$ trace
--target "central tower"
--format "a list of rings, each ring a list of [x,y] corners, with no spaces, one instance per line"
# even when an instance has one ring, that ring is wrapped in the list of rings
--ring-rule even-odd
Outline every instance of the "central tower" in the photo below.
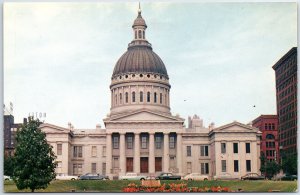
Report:
[[[133,33],[133,40],[128,45],[128,49],[119,59],[116,64],[112,75],[110,88],[111,92],[111,116],[122,114],[142,109],[145,109],[166,114],[170,114],[170,100],[169,95],[170,88],[169,79],[165,65],[159,56],[153,51],[152,46],[146,39],[146,33],[147,25],[141,14],[141,9],[139,8],[137,17],[132,25]]]

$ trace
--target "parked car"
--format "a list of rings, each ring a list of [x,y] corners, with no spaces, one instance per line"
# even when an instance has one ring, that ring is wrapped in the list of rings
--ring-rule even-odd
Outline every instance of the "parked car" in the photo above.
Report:
[[[155,178],[158,180],[180,180],[181,178],[182,177],[178,175],[174,175],[171,173],[162,173],[157,177]]]
[[[241,180],[264,180],[265,178],[265,176],[260,175],[256,173],[249,173],[241,177]]]
[[[11,180],[13,179],[9,176],[4,175],[4,180],[6,181]]]
[[[282,176],[280,180],[285,181],[296,181],[297,179],[297,175],[284,175],[283,178]]]
[[[230,174],[226,172],[222,173],[219,173],[221,174],[214,176],[214,180],[235,180],[240,179],[238,177],[234,176],[233,176]]]
[[[208,176],[206,175],[202,175],[199,173],[191,173],[183,177],[184,180],[208,180]]]
[[[79,177],[79,180],[107,180],[109,179],[108,176],[106,176],[98,174],[86,173],[88,174],[83,175]]]
[[[77,180],[78,178],[78,176],[69,175],[65,174],[57,174],[55,179],[58,180]]]
[[[119,176],[119,180],[145,180],[147,176],[141,175],[136,174],[138,173],[125,173],[127,174],[123,176]]]
[[[148,176],[144,179],[149,180],[156,180],[156,177],[154,176]]]

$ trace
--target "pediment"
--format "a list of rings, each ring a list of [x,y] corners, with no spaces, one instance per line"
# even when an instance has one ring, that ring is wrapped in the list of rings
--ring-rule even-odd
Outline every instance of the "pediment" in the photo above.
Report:
[[[54,125],[47,123],[43,123],[45,124],[41,124],[40,127],[43,132],[48,133],[70,133],[70,130],[65,128]]]
[[[254,127],[237,122],[232,122],[234,123],[230,123],[217,128],[213,129],[214,132],[250,132],[248,131],[257,132],[258,130],[258,129]]]

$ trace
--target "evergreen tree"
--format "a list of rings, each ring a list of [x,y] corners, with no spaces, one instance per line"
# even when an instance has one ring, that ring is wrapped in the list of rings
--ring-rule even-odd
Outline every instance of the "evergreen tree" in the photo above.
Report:
[[[5,156],[4,159],[4,175],[11,176],[13,175],[13,157],[9,156]]]
[[[297,155],[283,155],[282,162],[282,168],[287,175],[291,174],[292,175],[297,175],[297,164],[298,166],[297,159]]]
[[[38,119],[36,120],[29,116],[27,124],[23,124],[21,128],[17,132],[16,138],[17,144],[15,151],[13,175],[13,179],[16,185],[19,190],[29,188],[33,192],[37,189],[45,189],[48,185],[55,177],[55,170],[56,164],[54,161],[56,157],[55,156],[51,146],[47,142],[45,133],[40,130],[38,126],[42,123]]]

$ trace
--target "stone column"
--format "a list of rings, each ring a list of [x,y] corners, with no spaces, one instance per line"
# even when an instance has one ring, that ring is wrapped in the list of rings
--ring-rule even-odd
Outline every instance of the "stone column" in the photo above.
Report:
[[[134,172],[136,173],[140,173],[140,135],[137,131],[135,134],[134,147]]]
[[[110,178],[112,171],[112,144],[112,137],[111,133],[107,133],[106,140],[106,173]],[[110,179],[112,179],[111,177]]]
[[[154,137],[154,133],[149,133],[149,172],[150,174],[154,174],[155,172],[155,153],[154,155],[155,151]]]
[[[164,133],[164,146],[163,161],[164,165],[163,163],[163,171],[165,172],[169,172],[169,157],[170,159],[169,154],[169,133]]]
[[[181,173],[182,173],[182,137],[181,133],[177,133],[177,156],[176,154],[177,158],[177,164],[178,172]]]
[[[120,144],[119,146],[120,150],[119,148],[120,155],[119,153],[120,157],[120,170],[121,168],[120,172],[120,175],[125,175],[126,171],[126,159],[125,152],[126,154],[125,147],[125,134],[124,132],[120,132]]]

